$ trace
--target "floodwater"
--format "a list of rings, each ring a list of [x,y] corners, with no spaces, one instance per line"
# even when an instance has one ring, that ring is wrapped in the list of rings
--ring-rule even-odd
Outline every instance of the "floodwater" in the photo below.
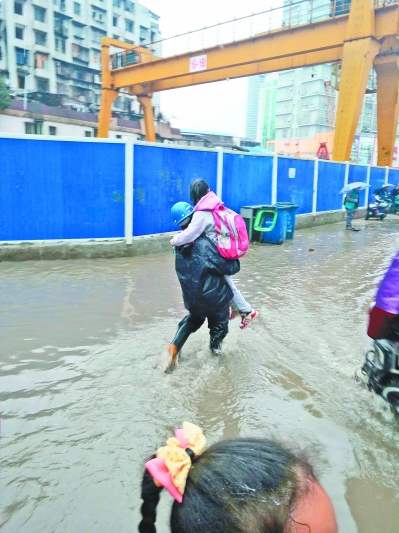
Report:
[[[399,246],[399,219],[359,222],[363,232],[343,232],[344,223],[296,232],[294,241],[281,246],[255,245],[243,261],[236,281],[248,300],[261,311],[258,319],[246,331],[240,331],[238,321],[232,321],[222,357],[213,357],[207,349],[208,335],[206,326],[190,338],[185,347],[180,367],[171,374],[163,374],[158,366],[184,312],[172,252],[127,259],[0,263],[1,298],[1,437],[0,528],[2,533],[126,533],[137,530],[140,502],[140,483],[143,463],[185,419],[201,425],[210,444],[227,436],[272,436],[307,449],[321,480],[332,498],[338,515],[340,533],[399,533],[399,427],[384,403],[352,378],[370,344],[366,334],[367,310],[377,283]],[[162,494],[157,530],[166,533],[171,498]]]

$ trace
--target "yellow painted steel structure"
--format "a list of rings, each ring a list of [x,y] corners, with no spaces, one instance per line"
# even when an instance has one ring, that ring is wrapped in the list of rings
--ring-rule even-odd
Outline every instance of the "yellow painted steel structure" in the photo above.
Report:
[[[337,110],[333,159],[337,161],[348,161],[371,69],[374,64],[377,75],[378,166],[391,166],[399,111],[398,94],[399,78],[399,4],[395,3],[375,7],[373,0],[351,0],[349,13],[308,24],[275,30],[231,43],[165,58],[153,56],[149,50],[109,38],[102,38],[102,93],[98,137],[107,137],[113,102],[121,88],[128,89],[129,94],[136,95],[143,106],[147,141],[155,141],[154,119],[151,98],[153,92],[263,73],[273,72],[331,62],[342,61],[339,96]],[[110,65],[110,46],[123,49],[124,58],[133,50],[139,59],[136,63],[118,68]],[[189,72],[190,57],[203,54],[207,56],[206,71]]]

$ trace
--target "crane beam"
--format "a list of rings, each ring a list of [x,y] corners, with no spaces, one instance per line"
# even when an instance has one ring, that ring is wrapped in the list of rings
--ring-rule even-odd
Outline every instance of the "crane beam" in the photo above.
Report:
[[[136,95],[143,106],[148,140],[155,140],[151,102],[151,93],[177,88],[270,72],[275,72],[342,60],[341,81],[337,113],[333,159],[339,161],[348,160],[371,68],[375,62],[378,77],[380,81],[378,112],[378,132],[382,137],[379,146],[379,165],[392,163],[394,122],[398,116],[398,86],[399,70],[396,58],[380,59],[385,54],[384,43],[399,40],[399,4],[395,3],[374,7],[374,0],[351,0],[349,13],[302,25],[274,30],[222,45],[163,58],[152,55],[151,50],[106,38],[102,39],[102,99],[98,136],[107,137],[112,103],[120,89],[127,89],[129,94]],[[190,59],[198,55],[206,56],[206,67],[201,71],[190,72]],[[124,49],[121,66],[110,60],[110,45]],[[382,105],[382,94],[389,95],[389,113]]]
[[[310,24],[284,29],[275,30],[246,39],[227,44],[165,58],[152,57],[143,62],[113,70],[111,74],[113,88],[118,89],[133,86],[139,87],[151,83],[155,91],[161,90],[162,82],[169,80],[168,88],[173,88],[222,80],[228,77],[239,77],[251,74],[283,70],[317,64],[342,58],[343,45],[346,38],[348,15],[337,16]],[[376,35],[385,36],[398,34],[398,5],[390,5],[388,9],[376,11]],[[189,71],[189,58],[201,54],[207,54],[207,70],[194,74]],[[235,75],[226,75],[229,68],[234,68]],[[190,78],[190,83],[184,82],[178,78]],[[143,60],[147,54],[139,54]],[[273,61],[273,66],[265,64]],[[135,92],[131,90],[131,94],[140,94]]]

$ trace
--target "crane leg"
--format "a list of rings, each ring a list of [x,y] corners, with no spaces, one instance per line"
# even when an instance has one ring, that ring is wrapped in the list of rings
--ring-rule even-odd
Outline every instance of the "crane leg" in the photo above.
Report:
[[[345,42],[343,56],[336,122],[333,158],[336,161],[349,161],[351,150],[357,126],[372,65],[375,57],[379,51],[380,43],[371,37],[359,39]]]
[[[391,166],[392,162],[397,128],[399,109],[398,93],[399,85],[399,60],[397,55],[394,54],[377,57],[374,65],[377,75],[377,110],[378,166]]]
[[[146,140],[150,142],[155,142],[156,140],[155,130],[153,109],[152,104],[152,97],[151,93],[146,95],[141,95],[136,98],[143,107],[144,115],[144,119],[146,135]]]
[[[112,114],[112,104],[117,97],[119,93],[116,91],[109,89],[103,89],[101,96],[101,104],[99,116],[99,125],[98,130],[97,137],[102,138],[107,138],[109,130],[110,122]]]

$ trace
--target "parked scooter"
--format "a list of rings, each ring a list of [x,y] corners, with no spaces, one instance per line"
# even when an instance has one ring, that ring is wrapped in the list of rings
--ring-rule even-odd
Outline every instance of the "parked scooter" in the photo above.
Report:
[[[366,383],[367,387],[379,395],[390,404],[392,411],[397,419],[399,419],[399,315],[391,322],[391,333],[387,339],[377,339],[373,341],[373,349],[369,350],[365,355],[365,361],[361,369],[363,373],[369,379]]]
[[[372,218],[377,218],[375,219],[383,220],[387,215],[391,207],[391,201],[389,200],[381,199],[379,195],[374,194],[375,202],[369,203],[365,216],[365,220]]]

